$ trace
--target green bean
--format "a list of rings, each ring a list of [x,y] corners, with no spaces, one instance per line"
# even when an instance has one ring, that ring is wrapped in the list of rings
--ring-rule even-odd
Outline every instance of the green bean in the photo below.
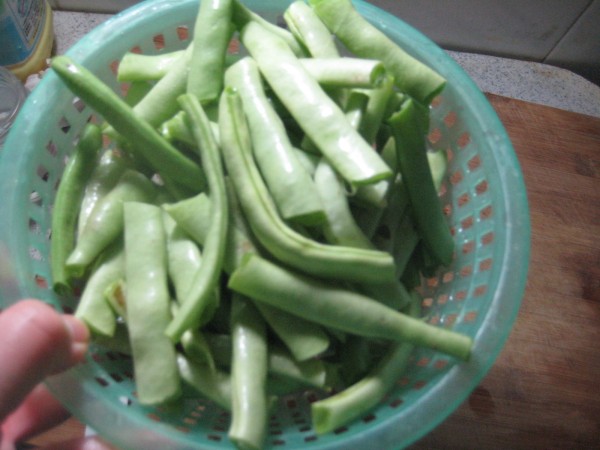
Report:
[[[431,172],[434,185],[436,192],[439,192],[445,176],[447,172],[448,161],[446,152],[442,150],[432,150],[426,152],[429,166]]]
[[[303,58],[299,60],[303,67],[308,73],[312,77],[324,88],[378,88],[383,84],[386,78],[386,70],[382,62],[377,60],[347,57],[338,57],[334,58]]]
[[[176,398],[181,394],[175,347],[164,333],[171,317],[166,266],[166,243],[161,209],[154,205],[137,202],[127,202],[123,205],[125,226],[125,269],[127,308],[127,321],[132,351],[137,397],[141,404],[160,404]]]
[[[85,126],[74,151],[65,168],[56,195],[52,214],[51,259],[51,269],[53,288],[58,294],[66,294],[72,290],[69,275],[66,265],[67,258],[74,249],[78,216],[85,191],[86,181],[97,160],[97,156],[102,144],[101,130],[98,126],[90,123]]]
[[[197,145],[197,144],[191,131],[187,125],[185,114],[183,111],[180,111],[168,120],[162,123],[160,127],[160,131],[162,136],[169,141],[177,141],[193,148]]]
[[[166,335],[174,342],[178,341],[183,333],[197,324],[200,319],[207,320],[205,310],[210,307],[209,300],[214,299],[213,292],[217,285],[223,265],[228,227],[228,204],[222,164],[219,149],[216,142],[208,119],[197,98],[189,93],[180,97],[180,103],[188,118],[190,126],[201,150],[202,163],[207,175],[210,192],[212,208],[212,217],[209,232],[205,240],[203,250],[203,262],[191,288],[177,313],[165,331]]]
[[[221,114],[219,121],[221,130],[222,148],[225,164],[245,215],[254,234],[263,246],[278,259],[300,270],[327,278],[337,278],[369,282],[389,280],[394,270],[390,255],[380,252],[339,246],[325,245],[306,238],[285,225],[279,217],[267,190],[251,157],[252,152],[249,134],[239,97],[235,92],[226,89],[221,101]]]
[[[75,316],[84,321],[94,334],[109,337],[114,335],[116,324],[116,319],[113,310],[105,297],[105,292],[108,286],[123,275],[124,267],[123,246],[119,244],[112,247],[105,252],[101,257],[99,262],[88,279],[82,292],[75,312]]]
[[[339,52],[331,34],[314,12],[304,1],[293,1],[285,11],[283,17],[291,32],[296,38],[308,51],[312,57],[319,58],[334,58],[339,57]]]
[[[159,173],[177,180],[182,184],[192,189],[200,190],[204,188],[205,184],[204,174],[198,165],[183,155],[160,136],[150,124],[139,118],[129,106],[109,87],[88,70],[72,61],[69,57],[62,55],[52,59],[52,67],[66,85],[88,105],[99,113],[113,128],[130,142],[138,155],[147,162]]]
[[[175,51],[153,55],[148,55],[131,52],[127,52],[121,59],[117,71],[117,80],[121,82],[126,82],[159,80],[168,72],[170,68],[178,59],[183,57],[185,50]]]
[[[306,361],[322,354],[329,348],[330,342],[329,337],[320,326],[311,322],[296,317],[286,312],[266,304],[260,304],[255,305],[269,326],[289,350],[297,361]]]
[[[395,310],[400,310],[406,306],[409,300],[409,292],[400,280],[394,280],[390,282],[373,285],[367,284],[359,285],[357,288],[368,297],[378,301],[383,304]]]
[[[240,449],[262,449],[265,440],[268,421],[269,400],[266,390],[268,351],[266,337],[266,326],[261,316],[249,300],[240,295],[233,295],[231,318],[233,351],[231,372],[232,382],[232,418],[228,433],[229,438]]]
[[[309,3],[319,17],[333,34],[343,43],[346,48],[356,56],[381,60],[392,75],[398,88],[423,104],[428,104],[445,86],[446,81],[443,77],[428,66],[407,53],[381,31],[365,19],[355,8],[350,0],[309,0]]]
[[[231,379],[229,374],[215,369],[205,364],[200,364],[181,354],[177,354],[177,361],[179,373],[183,381],[194,389],[226,410],[230,411],[232,402]]]
[[[349,208],[343,183],[330,165],[326,160],[321,160],[315,172],[315,182],[324,205],[327,216],[327,222],[324,228],[324,233],[328,241],[332,244],[341,245],[365,249],[371,249],[375,248],[355,222]]]
[[[380,338],[396,341],[406,341],[417,345],[435,349],[455,357],[465,360],[469,358],[472,342],[469,337],[446,329],[436,327],[407,316],[363,295],[328,284],[322,281],[276,265],[256,255],[248,255],[241,266],[230,277],[228,287],[253,299],[275,306],[300,317],[328,327],[367,337]]]
[[[92,338],[94,343],[99,346],[103,347],[108,350],[117,352],[131,357],[131,348],[129,340],[129,335],[126,324],[124,323],[117,322],[113,335],[109,337],[100,334],[94,335]]]
[[[378,155],[346,120],[342,111],[306,71],[300,62],[283,42],[263,27],[255,23],[250,23],[241,31],[241,40],[256,61],[261,72],[275,93],[304,131],[340,174],[352,185],[369,184],[391,176],[390,170]]]
[[[134,106],[133,111],[138,118],[145,121],[153,127],[156,128],[175,114],[179,109],[177,98],[185,92],[187,87],[188,73],[188,67],[193,51],[193,43],[185,49],[183,56],[175,60],[166,73],[161,79],[156,82],[151,90],[139,103]]]
[[[123,174],[115,187],[104,197],[98,202],[89,218],[83,231],[78,240],[74,249],[66,260],[67,271],[74,277],[81,277],[100,253],[119,237],[123,229],[123,203],[127,201],[150,201],[155,193],[152,183],[143,175],[128,168]]]
[[[310,7],[303,1],[295,1],[288,6],[284,13],[283,17],[291,32],[313,58],[339,58],[340,54],[332,35]],[[347,92],[342,88],[329,89],[331,98],[339,105],[344,105]],[[310,151],[318,153],[318,150],[312,141],[306,136],[303,148],[311,149]]]
[[[394,175],[392,179],[383,180],[371,185],[359,186],[352,198],[355,203],[359,203],[367,207],[377,207],[381,213],[388,205],[388,199],[390,192],[398,176],[398,166],[396,156],[396,148],[394,138],[389,138],[381,151],[381,155],[384,160],[393,171]]]
[[[454,242],[449,227],[446,222],[433,180],[426,153],[426,138],[427,128],[425,128],[417,106],[410,98],[405,102],[400,110],[389,119],[396,141],[399,166],[402,174],[402,178],[410,199],[418,231],[432,256],[441,264],[448,266],[453,258]]]
[[[247,56],[229,68],[226,73],[226,84],[238,90],[247,119],[253,146],[253,154],[263,177],[283,218],[290,221],[308,225],[322,223],[325,219],[324,206],[320,199],[315,185],[310,176],[300,163],[289,139],[284,125],[271,105],[264,91],[259,71],[255,61]]]
[[[289,31],[270,22],[262,17],[258,14],[247,7],[239,0],[233,0],[233,21],[239,31],[243,29],[248,23],[252,22],[260,25],[266,28],[271,32],[275,34],[286,43],[286,44],[295,55],[299,57],[306,56],[306,51]]]
[[[130,167],[131,161],[124,155],[117,150],[113,149],[108,149],[103,152],[86,185],[82,201],[81,202],[77,228],[77,236],[80,236],[91,213],[99,200],[112,190],[126,169]]]
[[[324,390],[329,390],[332,386],[337,385],[339,375],[336,366],[321,359],[315,358],[298,362],[286,348],[278,343],[269,342],[268,357],[268,369],[269,381],[266,386],[271,390],[270,381],[274,376],[279,380],[293,381],[295,390],[304,389],[308,387]],[[215,363],[225,369],[229,369],[231,365],[232,342],[231,335],[216,334],[207,334],[206,338],[212,353],[215,357]]]
[[[193,197],[170,204],[163,205],[164,209],[195,242],[203,246],[209,232],[211,217],[211,202],[206,194],[202,193]],[[231,273],[239,263],[245,253],[257,251],[253,242],[240,223],[239,215],[232,206],[235,201],[234,193],[228,188],[228,195],[232,219],[228,227],[225,252],[223,264],[223,268],[226,273]]]
[[[130,83],[124,98],[125,103],[130,106],[133,107],[141,101],[148,93],[151,89],[153,85],[148,82],[144,81],[135,81]]]
[[[112,282],[108,282],[104,293],[104,297],[112,309],[122,320],[126,322],[127,314],[127,309],[125,281],[123,277],[123,271],[120,275],[115,277]]]
[[[193,49],[188,68],[187,93],[195,95],[202,104],[212,102],[218,98],[222,90],[227,50],[233,32],[232,15],[232,0],[213,0],[211,1],[200,2],[199,12],[196,17],[193,35]]]
[[[411,256],[418,244],[420,238],[414,226],[414,222],[412,218],[412,214],[409,213],[404,216],[395,232],[398,236],[394,241],[392,249],[392,253],[396,262],[397,274],[400,277],[408,264]]]
[[[313,426],[317,434],[324,434],[334,430],[364,415],[382,400],[385,395],[390,391],[405,370],[414,347],[411,343],[397,343],[392,345],[380,362],[371,370],[369,374],[346,389],[330,397],[314,402],[311,406],[311,410]],[[419,298],[414,298],[411,305],[410,317],[417,317],[419,309]]]
[[[167,267],[169,278],[173,286],[175,297],[179,302],[185,299],[185,295],[192,286],[194,277],[202,263],[202,258],[200,249],[197,243],[190,238],[168,213],[164,212],[163,216],[163,220],[167,241]]]
[[[201,330],[195,329],[193,330],[187,330],[182,336],[181,341],[181,345],[185,354],[190,359],[199,364],[206,365],[214,369],[215,365],[211,350]]]
[[[360,124],[358,128],[360,133],[367,142],[371,144],[375,144],[375,140],[382,124],[387,111],[387,108],[391,101],[390,99],[394,98],[394,78],[388,75],[383,80],[376,88],[365,90],[363,91],[369,98]]]

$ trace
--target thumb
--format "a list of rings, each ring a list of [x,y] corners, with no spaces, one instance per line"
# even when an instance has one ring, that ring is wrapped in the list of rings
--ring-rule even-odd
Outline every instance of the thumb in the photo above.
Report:
[[[9,412],[16,408],[31,390],[40,382],[49,375],[62,371],[83,360],[87,347],[89,332],[83,323],[72,316],[61,315],[45,303],[35,300],[23,300],[3,311],[0,315],[0,361],[5,362],[0,378],[0,422],[4,419]]]

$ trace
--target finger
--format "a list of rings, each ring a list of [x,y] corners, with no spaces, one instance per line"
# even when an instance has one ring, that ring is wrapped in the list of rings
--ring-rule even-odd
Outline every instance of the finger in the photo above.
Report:
[[[25,399],[15,411],[8,416],[2,425],[1,430],[3,442],[14,444],[18,442],[22,442],[53,427],[58,425],[69,417],[69,413],[47,389],[43,384],[39,384]]]
[[[48,375],[64,370],[83,359],[89,338],[89,332],[83,323],[71,316],[61,316],[48,305],[36,300],[23,300],[0,313],[0,360],[3,366],[0,376],[0,421],[21,402],[30,391]]]
[[[39,450],[118,450],[99,437],[95,436],[93,437],[80,438],[46,446]]]

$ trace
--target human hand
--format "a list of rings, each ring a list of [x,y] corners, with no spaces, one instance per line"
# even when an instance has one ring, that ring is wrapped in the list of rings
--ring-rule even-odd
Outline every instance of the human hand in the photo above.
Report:
[[[87,327],[73,316],[59,314],[47,304],[36,300],[23,300],[8,308],[0,313],[0,363],[2,367],[0,374],[0,450],[14,450],[16,444],[55,426],[68,418],[69,414],[41,383],[45,378],[65,370],[83,361],[88,346],[89,334]],[[78,450],[108,450],[112,448],[97,437],[89,437],[61,443],[45,449]]]

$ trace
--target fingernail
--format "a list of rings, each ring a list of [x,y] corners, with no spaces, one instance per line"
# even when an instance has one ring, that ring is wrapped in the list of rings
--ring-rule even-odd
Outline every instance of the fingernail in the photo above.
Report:
[[[75,344],[80,343],[84,343],[87,345],[89,338],[89,331],[86,325],[80,320],[74,317],[75,316],[66,315],[62,318],[69,329],[73,340]]]

